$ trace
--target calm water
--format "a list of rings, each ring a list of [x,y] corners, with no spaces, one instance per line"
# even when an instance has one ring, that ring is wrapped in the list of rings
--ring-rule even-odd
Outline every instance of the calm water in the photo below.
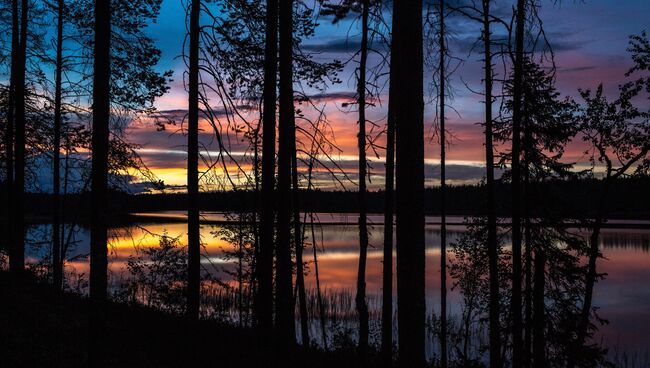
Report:
[[[607,274],[606,278],[597,284],[595,292],[595,305],[600,308],[599,315],[610,322],[600,328],[600,336],[605,344],[638,354],[643,354],[650,350],[650,247],[650,230],[618,229],[603,230],[601,246],[605,259],[599,260],[598,271]],[[318,256],[321,287],[328,292],[347,291],[353,295],[355,288],[358,254],[358,233],[355,215],[321,214],[317,217],[321,223],[315,227],[319,251]],[[140,214],[140,222],[129,227],[111,229],[109,250],[111,278],[117,279],[124,277],[129,256],[137,256],[140,249],[158,246],[158,235],[165,233],[172,237],[179,237],[181,244],[186,244],[187,225],[183,221],[183,215],[175,212]],[[223,225],[217,222],[224,220],[224,215],[215,213],[206,213],[203,218],[208,222],[201,227],[202,241],[204,245],[204,257],[202,261],[208,271],[223,281],[234,284],[235,280],[224,271],[234,269],[234,264],[223,259],[225,249],[234,249],[233,245],[214,235]],[[435,311],[439,310],[440,233],[435,218],[429,218],[426,230],[426,263],[427,271],[426,290],[429,309]],[[383,231],[382,216],[369,216],[372,221],[367,271],[367,290],[370,298],[381,295],[382,253]],[[89,231],[80,228],[74,237],[76,241],[69,253],[65,271],[88,275]],[[49,225],[37,225],[30,230],[31,246],[28,251],[29,259],[34,262],[48,253]],[[312,249],[305,249],[305,261],[309,262],[309,273],[306,278],[307,288],[315,288]],[[449,299],[450,314],[460,314],[459,294],[452,288]],[[451,225],[449,229],[449,243],[453,242],[465,229],[463,225]],[[450,218],[449,223],[461,224],[463,218]],[[307,235],[310,245],[312,235],[308,226]]]

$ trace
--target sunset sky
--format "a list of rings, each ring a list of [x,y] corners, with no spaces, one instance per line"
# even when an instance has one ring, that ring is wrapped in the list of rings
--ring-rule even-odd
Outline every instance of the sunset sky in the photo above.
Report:
[[[609,93],[615,92],[616,86],[624,80],[624,74],[631,64],[626,50],[628,36],[650,28],[650,2],[646,0],[594,0],[557,2],[542,0],[541,16],[549,40],[554,49],[557,68],[557,87],[565,95],[577,97],[577,88],[595,88],[601,81]],[[448,28],[453,34],[450,44],[454,56],[466,59],[451,78],[455,97],[449,104],[457,111],[448,113],[448,128],[453,137],[448,155],[450,179],[454,182],[475,182],[483,177],[482,163],[484,155],[482,128],[476,124],[482,120],[483,108],[482,97],[469,91],[466,84],[476,91],[482,90],[481,79],[482,72],[478,46],[470,55],[471,46],[479,34],[479,28],[470,21],[455,17],[449,20]],[[164,0],[160,18],[147,30],[163,51],[160,70],[174,70],[174,78],[170,92],[155,103],[160,111],[173,111],[173,115],[180,123],[187,105],[187,99],[183,84],[184,62],[179,57],[185,34],[185,17],[181,1]],[[145,147],[140,153],[144,160],[167,185],[185,185],[185,139],[182,134],[173,132],[177,127],[159,133],[152,124],[134,123],[128,139]],[[335,152],[336,159],[353,181],[356,164],[356,112],[341,107],[354,93],[355,85],[352,73],[356,65],[350,64],[340,76],[343,83],[329,87],[324,95],[318,95],[317,106],[324,107],[335,134],[336,143],[342,152]],[[318,60],[349,59],[358,44],[357,25],[350,19],[334,25],[328,19],[322,18],[315,37],[305,41],[306,49],[317,53]],[[437,161],[439,145],[432,139],[427,146],[427,184],[435,184],[439,171]],[[382,161],[370,153],[373,171],[371,189],[381,187]],[[369,118],[380,124],[385,123],[386,101],[385,95],[381,105],[367,109]],[[569,145],[566,157],[567,161],[586,163],[580,143]],[[427,96],[426,114],[427,132],[430,139],[435,113],[433,105]],[[201,139],[210,150],[215,148],[209,126],[204,121]],[[496,1],[496,12],[507,14],[510,10],[510,1]],[[431,69],[426,75],[425,90],[429,90],[431,75]],[[321,184],[326,187],[334,184],[324,178]],[[354,185],[349,181],[346,188],[353,189]],[[504,33],[495,28],[495,36]]]

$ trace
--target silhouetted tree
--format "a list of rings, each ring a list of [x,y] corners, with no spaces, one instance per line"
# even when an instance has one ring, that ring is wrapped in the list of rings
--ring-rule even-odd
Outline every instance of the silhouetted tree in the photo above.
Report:
[[[393,363],[393,247],[394,213],[395,157],[395,134],[396,130],[398,90],[396,86],[397,82],[397,67],[398,59],[393,57],[398,51],[394,41],[399,30],[396,26],[396,17],[392,16],[392,34],[390,47],[391,57],[389,72],[389,96],[386,131],[386,152],[384,212],[383,266],[382,273],[382,331],[381,350],[382,360],[384,367],[391,367]]]
[[[291,216],[292,146],[291,139],[295,135],[291,132],[295,130],[293,84],[293,0],[285,0],[280,2],[279,9],[279,134],[278,161],[278,183],[279,203],[284,204],[278,207],[277,221],[276,266],[276,304],[275,325],[278,347],[285,351],[291,348],[295,342],[294,307],[292,288],[291,225]]]
[[[5,140],[5,163],[6,177],[7,227],[6,231],[8,248],[10,256],[12,255],[16,246],[13,228],[14,228],[14,211],[16,206],[15,199],[13,195],[14,181],[15,177],[14,172],[15,165],[14,160],[14,142],[15,128],[16,86],[18,73],[17,68],[19,61],[19,46],[20,42],[19,27],[18,0],[12,0],[11,7],[11,41],[11,57],[10,80],[8,102],[6,127],[4,136]]]
[[[501,335],[499,318],[500,314],[499,273],[498,265],[499,259],[499,247],[497,241],[497,225],[495,191],[493,129],[492,105],[493,101],[493,80],[491,27],[490,10],[490,0],[482,0],[482,18],[483,22],[482,33],[484,49],[485,116],[485,136],[486,170],[487,226],[487,236],[489,283],[490,296],[489,301],[489,334],[490,368],[501,368]]]
[[[575,107],[573,101],[567,98],[562,99],[555,88],[553,74],[544,70],[529,58],[525,58],[523,71],[522,104],[522,159],[521,164],[523,176],[522,206],[525,229],[526,251],[526,339],[524,357],[528,363],[532,357],[535,366],[546,366],[545,351],[547,347],[545,341],[545,318],[547,307],[544,300],[546,284],[546,264],[548,256],[557,264],[562,264],[565,260],[572,259],[571,254],[575,249],[568,247],[563,251],[555,248],[553,243],[559,239],[563,240],[571,238],[565,234],[564,221],[547,206],[538,205],[533,208],[532,198],[542,196],[536,189],[536,184],[553,179],[573,177],[571,171],[572,165],[562,162],[564,148],[576,132],[573,122]],[[498,121],[496,134],[499,140],[504,141],[510,138],[512,127],[512,120]],[[506,95],[512,95],[514,88],[512,74],[505,84]],[[555,273],[559,277],[571,277],[572,268],[568,267],[565,271]],[[505,105],[506,112],[511,112],[515,101],[507,99]],[[504,165],[510,155],[504,154],[501,164]],[[539,229],[538,223],[544,223],[545,230]],[[533,252],[535,256],[534,272],[532,263]],[[510,172],[506,171],[505,176],[509,176]],[[557,265],[550,265],[557,270]],[[532,347],[534,355],[530,355]],[[539,343],[543,348],[540,352]]]
[[[61,185],[60,172],[61,131],[62,111],[62,84],[63,62],[63,42],[64,12],[65,4],[64,0],[58,0],[56,5],[57,23],[56,49],[55,66],[55,88],[53,140],[52,158],[53,184],[53,196],[54,200],[53,211],[52,236],[52,280],[54,288],[59,291],[62,287],[63,265],[61,253],[61,220],[60,197],[60,189]]]
[[[463,309],[461,322],[462,336],[462,348],[458,348],[462,366],[471,366],[474,362],[483,361],[480,353],[492,347],[488,341],[486,347],[475,330],[481,331],[482,323],[487,323],[489,329],[492,323],[491,316],[494,310],[492,304],[495,299],[498,304],[498,309],[501,313],[495,318],[500,332],[502,324],[506,324],[508,318],[506,308],[510,295],[510,279],[501,277],[497,286],[497,298],[493,298],[491,287],[492,279],[489,273],[491,250],[484,245],[488,243],[489,229],[484,218],[475,218],[467,222],[467,231],[451,244],[454,256],[450,263],[450,274],[454,281],[454,288],[459,288],[462,296],[462,305]],[[507,259],[508,254],[503,249],[504,240],[502,234],[497,234],[496,244],[497,262],[497,272],[504,274],[510,273],[510,265]],[[498,351],[498,360],[501,360],[505,351]]]
[[[368,139],[366,111],[369,105],[372,106],[374,96],[373,89],[377,89],[370,77],[378,78],[377,71],[368,67],[368,58],[373,49],[373,38],[384,40],[380,30],[383,19],[381,7],[381,2],[368,0],[360,1],[344,0],[336,4],[324,3],[321,14],[334,16],[334,23],[346,17],[351,13],[357,13],[360,24],[360,36],[361,40],[358,52],[358,66],[356,70],[356,81],[357,79],[355,102],[358,107],[358,117],[359,131],[357,135],[357,145],[359,157],[358,164],[358,182],[359,190],[358,201],[359,217],[358,221],[359,231],[359,258],[355,301],[355,305],[359,321],[359,330],[358,351],[363,361],[368,351],[369,315],[366,297],[366,274],[368,239],[367,212],[367,191],[368,169],[367,151]],[[372,27],[371,22],[375,23]]]
[[[17,64],[12,69],[12,80],[14,96],[13,100],[14,118],[14,172],[12,196],[10,202],[13,206],[11,215],[14,219],[13,225],[13,237],[10,250],[10,269],[13,274],[17,275],[24,270],[25,220],[25,205],[24,201],[25,183],[25,153],[26,105],[26,84],[27,40],[28,30],[29,4],[28,0],[22,0],[20,8],[20,24],[18,29],[14,24],[13,31],[20,34],[18,47],[14,50],[12,45],[12,52],[17,52],[16,58],[12,60]],[[13,22],[17,22],[17,4],[11,7],[16,14]]]
[[[291,144],[291,166],[292,196],[291,201],[292,207],[294,234],[294,240],[296,263],[296,286],[298,293],[298,298],[300,315],[301,333],[301,340],[303,347],[308,348],[310,343],[309,332],[309,326],[305,288],[304,273],[305,273],[303,260],[304,238],[302,231],[300,217],[300,196],[296,142],[296,129],[295,124],[291,132],[290,142]]]
[[[445,27],[445,4],[444,0],[439,0],[439,7],[438,11],[439,23],[439,37],[438,41],[439,53],[439,127],[440,149],[440,178],[441,182],[440,193],[441,229],[441,275],[441,288],[440,292],[441,296],[440,334],[441,356],[440,365],[444,368],[448,366],[447,329],[447,240],[446,215],[446,134],[445,119],[446,101],[445,97],[446,79],[446,49],[445,38],[446,34]]]
[[[264,64],[263,119],[262,158],[262,202],[261,207],[259,257],[257,264],[257,276],[258,288],[255,311],[258,325],[263,332],[268,333],[272,326],[273,304],[273,265],[274,243],[275,197],[275,171],[276,125],[277,74],[278,0],[268,0],[266,4]],[[265,336],[270,339],[270,334]]]
[[[425,309],[424,286],[425,253],[424,240],[424,185],[423,94],[423,61],[422,2],[418,0],[407,2],[395,2],[393,16],[396,18],[393,39],[395,46],[390,60],[397,60],[395,84],[397,98],[396,111],[397,126],[396,137],[397,161],[396,165],[397,191],[397,261],[399,348],[399,365],[406,367],[423,367],[425,363]]]
[[[358,162],[359,180],[359,260],[359,264],[357,276],[356,308],[359,316],[359,342],[358,349],[362,360],[365,360],[367,354],[368,344],[369,325],[368,308],[366,298],[366,283],[365,279],[367,258],[368,238],[366,199],[366,193],[367,189],[366,182],[367,170],[366,147],[366,82],[368,50],[368,38],[369,28],[368,24],[370,0],[363,0],[361,3],[361,36],[360,57],[357,86],[359,117],[358,122],[359,126],[358,139],[358,146],[359,158]]]
[[[189,99],[188,122],[188,156],[187,177],[188,199],[188,269],[187,298],[187,316],[192,319],[198,319],[200,307],[200,232],[198,198],[199,188],[199,169],[198,165],[199,155],[198,149],[199,99],[199,47],[200,27],[199,23],[201,8],[201,0],[192,0],[189,6],[189,64],[188,77]]]
[[[521,260],[521,172],[520,163],[521,147],[520,149],[522,110],[524,59],[524,34],[526,19],[526,0],[517,0],[515,31],[514,71],[512,99],[513,103],[512,114],[512,157],[511,161],[512,177],[512,220],[512,259],[513,265],[511,310],[512,320],[512,368],[519,368],[522,364],[523,345],[522,336],[522,292],[521,279],[522,273]]]
[[[650,167],[650,111],[636,105],[636,101],[649,91],[650,79],[647,74],[650,69],[650,44],[645,33],[630,37],[630,50],[635,65],[626,73],[627,78],[633,75],[638,77],[619,86],[619,95],[612,103],[604,96],[602,84],[594,93],[590,90],[580,90],[585,107],[580,116],[580,129],[584,141],[590,145],[590,159],[594,167],[604,166],[603,186],[598,201],[597,213],[593,222],[589,242],[587,273],[585,278],[584,297],[575,332],[575,342],[567,366],[574,367],[586,358],[589,345],[584,346],[595,330],[591,322],[594,287],[600,276],[597,271],[597,261],[601,256],[599,248],[601,229],[606,221],[608,212],[605,199],[611,194],[611,188],[613,183],[623,177],[636,174],[647,174]]]
[[[96,0],[94,9],[95,23],[94,41],[93,110],[92,148],[92,170],[91,181],[92,195],[91,202],[92,212],[90,264],[90,295],[92,308],[90,318],[89,365],[96,367],[105,366],[104,337],[105,327],[107,288],[107,229],[108,215],[107,211],[109,126],[110,120],[111,84],[111,6],[110,0]]]
[[[259,183],[258,171],[259,167],[258,151],[260,138],[259,133],[265,117],[274,119],[265,125],[272,131],[263,134],[262,140],[267,140],[266,147],[273,150],[262,157],[267,173],[273,175],[275,170],[274,146],[275,142],[275,108],[277,83],[269,79],[270,84],[265,81],[264,75],[277,72],[277,52],[277,28],[270,37],[275,37],[275,46],[266,44],[267,31],[266,5],[256,1],[215,1],[218,12],[206,11],[209,20],[203,29],[206,44],[201,51],[201,74],[214,79],[213,85],[205,80],[200,89],[200,99],[208,121],[213,129],[220,153],[217,160],[206,165],[210,167],[221,167],[226,172],[225,181],[236,191],[243,185],[236,179],[244,177],[243,187],[251,185],[257,190]],[[303,87],[321,90],[330,82],[336,83],[335,73],[341,67],[339,62],[316,62],[311,54],[300,49],[303,39],[313,36],[316,25],[312,10],[299,3],[294,9],[293,56],[293,83]],[[301,322],[303,326],[307,324],[306,302],[303,279],[302,244],[299,195],[300,173],[297,165],[304,159],[292,153],[290,185],[293,189],[289,206],[293,214],[293,243],[296,247],[296,284],[301,310]],[[291,133],[303,135],[289,140],[292,144],[291,152],[296,151],[306,141],[319,139],[325,133],[301,110],[296,110],[295,116],[306,122],[307,126],[297,126]],[[251,159],[254,170],[252,175],[239,158],[231,153],[230,138],[231,130],[238,134],[243,131],[245,139],[250,141],[250,150],[245,153],[245,160]],[[258,196],[257,207],[261,213],[265,205],[273,205],[276,200],[274,192],[274,177],[267,180],[269,193]],[[268,281],[272,288],[273,243],[269,255],[261,244],[259,257],[271,257],[269,267],[271,281],[260,280],[265,277],[258,273],[261,285]],[[294,100],[318,110],[305,92],[298,89],[294,94]],[[215,93],[226,111],[225,117],[209,102]],[[270,221],[270,241],[273,241],[274,207],[268,215]],[[237,167],[234,181],[226,161]],[[248,119],[259,112],[262,122],[256,124],[257,119]],[[219,181],[221,174],[210,174],[210,169],[206,174]],[[277,3],[267,5],[275,8],[276,24],[278,15]],[[266,57],[267,46],[274,48],[271,56]],[[327,144],[318,146],[319,152],[328,148]],[[273,312],[266,311],[268,318],[272,317]],[[303,327],[303,333],[308,335],[308,329]],[[262,111],[257,110],[257,106],[262,106]],[[259,270],[264,273],[262,263]],[[303,340],[310,340],[303,335]]]

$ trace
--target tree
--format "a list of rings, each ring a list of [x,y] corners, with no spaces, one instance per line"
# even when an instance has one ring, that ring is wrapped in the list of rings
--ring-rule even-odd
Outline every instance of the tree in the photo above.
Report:
[[[448,363],[447,332],[447,240],[446,217],[446,145],[445,116],[446,102],[445,98],[446,72],[445,68],[446,64],[445,25],[445,5],[444,0],[439,0],[439,65],[439,125],[441,178],[440,196],[441,216],[441,297],[441,312],[440,321],[441,367],[446,368]]]
[[[498,270],[499,254],[499,247],[497,241],[497,229],[496,206],[494,187],[495,180],[494,175],[493,119],[492,114],[492,106],[493,100],[492,93],[493,79],[492,68],[490,4],[490,0],[482,0],[483,26],[485,97],[485,132],[487,215],[487,243],[489,263],[489,288],[490,292],[489,305],[489,333],[490,367],[495,368],[501,367],[501,339],[499,318],[500,314],[499,274]]]
[[[584,360],[589,346],[584,346],[587,339],[593,335],[595,329],[591,321],[593,302],[593,290],[600,276],[597,271],[597,260],[601,257],[599,246],[601,230],[606,221],[608,212],[605,199],[609,196],[613,183],[623,177],[631,175],[647,174],[650,168],[650,111],[634,104],[650,91],[650,77],[646,76],[650,68],[650,44],[645,33],[631,37],[629,50],[635,65],[626,73],[627,78],[635,74],[638,79],[629,81],[619,86],[619,95],[612,103],[604,95],[603,88],[600,84],[594,93],[590,90],[579,90],[585,105],[579,117],[580,129],[584,141],[590,145],[590,159],[594,168],[601,166],[605,168],[601,193],[597,199],[598,207],[591,228],[589,243],[587,271],[585,277],[584,297],[576,328],[575,339],[567,366],[574,367]]]
[[[522,106],[522,142],[521,146],[523,182],[522,201],[526,251],[526,331],[525,357],[529,363],[531,357],[535,366],[547,366],[546,355],[547,346],[545,337],[547,309],[559,304],[556,298],[549,298],[548,307],[546,301],[546,277],[547,259],[554,263],[548,265],[555,278],[547,283],[556,290],[560,288],[554,285],[569,285],[573,282],[556,282],[565,278],[570,279],[575,268],[571,267],[561,268],[566,265],[571,266],[574,259],[572,252],[580,252],[579,248],[568,246],[563,248],[554,246],[555,243],[577,244],[564,229],[566,221],[556,214],[551,206],[535,203],[531,200],[542,195],[536,184],[552,180],[572,178],[571,165],[562,162],[565,146],[576,133],[574,118],[575,104],[570,98],[562,99],[555,87],[555,82],[552,72],[548,72],[529,58],[525,58],[523,71]],[[513,120],[498,121],[496,133],[498,139],[505,142],[511,135]],[[515,87],[513,74],[505,83],[506,94],[511,96]],[[506,114],[512,112],[515,100],[506,100],[505,106]],[[548,290],[549,295],[563,295],[553,290]],[[502,166],[508,158],[507,154],[502,157]],[[564,290],[565,296],[570,294],[569,290]],[[510,176],[510,172],[506,171],[505,176]]]
[[[358,146],[359,158],[358,163],[359,179],[359,253],[359,264],[357,276],[357,289],[355,301],[357,312],[359,316],[359,343],[358,348],[362,361],[366,358],[368,346],[369,323],[368,320],[368,308],[366,300],[366,283],[365,279],[367,258],[368,238],[366,199],[366,178],[367,174],[366,143],[366,81],[368,50],[368,35],[369,29],[368,25],[369,11],[370,4],[369,0],[363,0],[361,3],[361,37],[360,56],[358,82],[357,88],[359,111],[359,117],[358,122],[359,126],[358,139]]]
[[[397,216],[397,274],[398,296],[399,354],[399,366],[419,368],[425,365],[425,334],[424,261],[424,176],[423,101],[422,2],[418,0],[407,2],[394,2],[395,26],[393,40],[395,46],[390,60],[397,60],[396,81],[396,94],[398,98],[396,109],[397,128],[396,135],[397,160],[396,164],[397,192],[396,212]]]
[[[26,72],[29,5],[28,0],[22,0],[20,14],[20,26],[16,27],[18,20],[18,9],[16,1],[12,8],[15,13],[13,32],[19,32],[19,42],[15,51],[12,44],[12,52],[17,52],[16,58],[11,60],[17,64],[12,69],[12,89],[14,93],[13,101],[14,117],[14,147],[13,151],[14,157],[14,171],[12,197],[9,203],[14,205],[11,215],[14,219],[12,242],[10,246],[10,270],[15,275],[19,275],[24,269],[24,246],[25,220],[24,216],[25,206],[24,200],[25,184],[25,146],[26,110]]]
[[[296,287],[298,290],[298,298],[300,315],[301,331],[301,339],[303,347],[308,348],[310,343],[309,334],[309,316],[307,310],[306,293],[305,289],[303,256],[304,244],[304,238],[302,231],[300,217],[300,205],[298,169],[296,142],[296,128],[294,124],[294,128],[291,131],[291,135],[290,139],[291,145],[291,163],[292,199],[291,197],[294,232],[294,240],[296,263]]]
[[[514,69],[512,123],[512,201],[512,259],[513,265],[511,311],[512,319],[512,368],[519,368],[522,364],[523,345],[522,336],[522,293],[521,278],[522,274],[521,255],[521,176],[520,160],[521,150],[520,146],[521,132],[523,84],[524,60],[524,33],[526,18],[526,0],[518,0],[516,12]]]
[[[202,30],[205,43],[200,52],[202,82],[199,92],[203,110],[214,131],[220,154],[218,160],[208,164],[208,168],[219,167],[225,171],[228,183],[234,190],[239,190],[240,183],[232,180],[226,160],[237,167],[235,176],[245,178],[244,186],[252,185],[256,193],[259,188],[259,141],[265,141],[266,153],[262,152],[262,176],[266,175],[262,188],[267,194],[257,195],[257,208],[262,218],[260,232],[267,232],[259,238],[259,256],[261,262],[256,272],[260,287],[259,302],[267,297],[268,308],[256,307],[262,317],[272,319],[273,301],[273,269],[275,193],[274,188],[275,154],[275,111],[277,80],[277,2],[266,4],[249,0],[223,1],[215,1],[216,10],[205,11],[208,20]],[[328,81],[336,82],[334,74],[339,68],[340,63],[335,62],[329,63],[315,62],[311,54],[300,49],[302,40],[313,35],[317,24],[313,16],[313,11],[301,4],[294,9],[293,56],[293,83],[313,89],[322,90]],[[308,125],[292,129],[293,138],[288,139],[291,144],[291,200],[288,205],[293,213],[293,237],[289,236],[296,248],[296,284],[301,310],[301,323],[306,326],[307,318],[302,266],[302,241],[299,213],[300,207],[298,192],[300,180],[298,164],[303,159],[292,152],[296,150],[296,144],[304,142],[302,137],[296,139],[295,134],[302,133],[308,141],[324,134],[298,109],[294,114]],[[252,176],[236,155],[232,155],[229,136],[231,130],[237,133],[244,132],[244,139],[250,141],[249,151],[254,172]],[[314,107],[312,100],[303,92],[294,92],[294,101]],[[225,119],[210,100],[216,94],[225,112]],[[267,19],[267,10],[276,23],[272,32],[267,29],[274,22]],[[265,126],[266,131],[261,138],[259,134]],[[325,149],[327,145],[319,145],[319,151]],[[208,77],[213,79],[213,83],[205,82]],[[265,338],[261,332],[260,339],[271,341]],[[248,159],[249,153],[245,153],[244,161]],[[307,334],[309,329],[304,328],[302,333]],[[272,73],[272,78],[263,78]],[[261,112],[256,106],[262,106]]]
[[[397,68],[397,59],[391,59],[389,71],[390,84],[386,132],[386,158],[385,195],[383,253],[382,284],[382,334],[381,349],[382,361],[385,367],[391,367],[393,362],[393,242],[394,218],[395,152],[396,111],[397,95],[395,86],[397,82],[396,76]],[[395,17],[392,18],[393,29],[392,38],[394,39],[397,30],[395,26]],[[391,41],[391,54],[395,56],[396,48],[395,43]]]
[[[378,27],[374,28],[370,26],[371,16],[378,25],[383,23],[380,2],[373,2],[369,0],[358,1],[344,0],[336,4],[324,3],[321,14],[334,16],[334,23],[346,17],[351,13],[357,13],[360,21],[360,34],[361,40],[359,50],[355,55],[359,55],[356,72],[357,88],[355,102],[358,107],[358,117],[359,131],[357,135],[358,163],[358,200],[359,216],[358,220],[359,232],[359,258],[355,302],[355,306],[359,321],[359,331],[358,352],[362,360],[366,358],[368,347],[369,323],[369,315],[366,297],[366,273],[368,240],[367,211],[367,189],[368,167],[367,152],[368,140],[366,112],[368,105],[372,105],[373,93],[373,83],[369,80],[368,75],[378,77],[377,73],[368,67],[368,58],[372,48],[373,34],[382,37]],[[392,294],[390,303],[392,304]]]
[[[96,0],[94,9],[95,23],[93,94],[92,167],[91,182],[91,204],[92,212],[90,264],[90,295],[92,308],[90,318],[89,365],[96,367],[105,366],[104,346],[103,346],[105,327],[107,288],[107,214],[109,125],[110,120],[111,86],[111,5],[110,0]]]
[[[276,138],[276,110],[277,88],[277,62],[278,0],[268,0],[266,7],[265,38],[263,110],[262,167],[262,196],[260,234],[259,257],[257,264],[257,275],[258,289],[255,310],[258,326],[263,331],[268,333],[272,326],[273,302],[273,268],[275,201],[275,160]],[[267,340],[271,335],[266,335]]]
[[[64,12],[65,4],[64,0],[58,0],[56,9],[57,15],[57,26],[55,68],[55,81],[54,124],[53,131],[54,135],[52,152],[53,188],[54,206],[53,204],[52,243],[52,271],[53,275],[52,280],[54,288],[59,291],[62,287],[63,265],[61,253],[61,223],[60,190],[61,183],[60,174],[61,129],[62,113],[62,84],[63,62],[63,42]]]
[[[199,44],[200,30],[199,22],[201,7],[201,0],[192,0],[190,4],[190,20],[189,33],[190,33],[188,82],[189,90],[188,135],[188,156],[187,177],[188,199],[188,272],[187,295],[187,317],[195,320],[199,318],[200,300],[200,240],[199,207],[198,202],[199,184],[198,159],[199,161],[198,144],[199,100]]]
[[[14,181],[14,154],[15,114],[16,98],[17,68],[19,61],[19,45],[20,41],[19,30],[18,0],[12,0],[12,28],[10,80],[8,103],[6,128],[4,136],[5,140],[5,156],[7,208],[7,240],[10,256],[15,250],[15,241],[13,228],[14,210],[16,206],[15,199],[13,195]]]
[[[294,313],[294,305],[292,293],[292,263],[290,239],[291,229],[291,206],[287,205],[291,203],[292,159],[292,147],[291,138],[295,136],[292,132],[295,128],[295,117],[293,89],[293,0],[285,0],[280,2],[279,9],[279,134],[278,161],[278,183],[279,203],[285,204],[278,207],[276,254],[276,305],[275,326],[279,349],[283,351],[289,350],[295,342]]]
[[[475,346],[473,336],[477,330],[481,331],[481,325],[476,327],[475,323],[488,323],[488,329],[492,323],[491,314],[494,309],[491,305],[494,299],[491,294],[490,286],[492,279],[489,273],[490,249],[484,245],[488,244],[489,229],[484,218],[474,218],[466,222],[467,231],[451,244],[454,256],[450,262],[450,274],[454,282],[454,288],[459,288],[462,296],[463,309],[461,326],[462,330],[462,347],[460,357],[462,366],[470,366],[475,362],[485,361],[479,354],[492,348],[490,341],[486,347],[480,343]],[[510,283],[507,278],[500,278],[497,290],[498,294],[496,300],[499,304],[499,309],[502,313],[497,316],[497,326],[507,320],[507,313],[503,313],[509,296]],[[499,274],[507,274],[510,270],[510,266],[502,249],[503,236],[497,235],[497,265]],[[499,357],[503,353],[499,350]]]

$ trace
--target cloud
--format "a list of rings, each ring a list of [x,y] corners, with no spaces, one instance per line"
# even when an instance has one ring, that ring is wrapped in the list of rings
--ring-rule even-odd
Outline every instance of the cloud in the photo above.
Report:
[[[347,101],[355,99],[356,93],[354,92],[346,92],[342,91],[340,92],[329,92],[312,94],[308,96],[312,101],[317,102],[337,102],[343,100]]]
[[[348,39],[349,38],[339,38],[327,42],[307,44],[302,45],[303,50],[318,52],[337,53],[353,52],[360,49],[360,41]]]
[[[339,38],[324,42],[303,44],[301,47],[303,50],[321,53],[353,53],[358,51],[361,46],[360,37],[350,36],[352,37]],[[384,43],[375,42],[369,47],[376,51],[387,51],[388,49]]]

